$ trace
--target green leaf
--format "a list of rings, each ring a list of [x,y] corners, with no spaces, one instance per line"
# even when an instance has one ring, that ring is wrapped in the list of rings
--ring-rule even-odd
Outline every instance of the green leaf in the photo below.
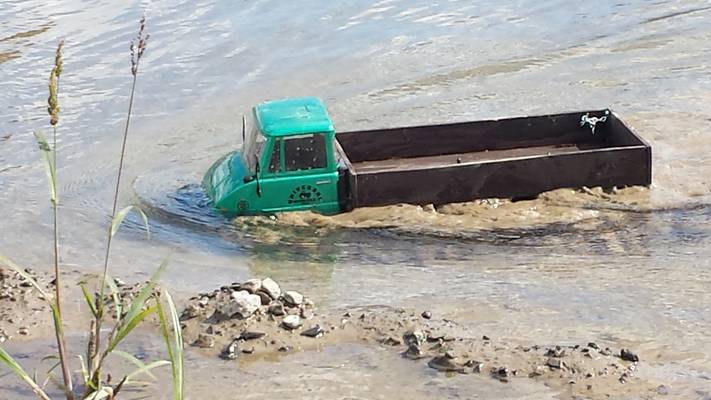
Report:
[[[154,306],[146,309],[122,321],[121,325],[110,342],[108,348],[106,349],[106,353],[112,353],[115,349],[118,344],[139,324],[149,315],[156,311],[156,307]]]
[[[1,346],[0,349],[0,363],[5,365],[16,375],[21,379],[27,383],[29,387],[34,391],[37,396],[44,400],[50,400],[48,396],[37,384],[22,368]]]
[[[98,314],[98,312],[96,308],[96,304],[94,300],[94,296],[91,295],[85,285],[81,284],[83,285],[80,285],[85,300],[91,311],[94,318],[96,318]]]
[[[26,271],[4,256],[0,255],[0,264],[6,265],[12,269],[20,275],[26,280],[41,294],[50,305],[54,304],[52,297],[46,292],[44,290]]]
[[[114,217],[112,221],[111,228],[111,237],[115,236],[116,233],[123,222],[127,215],[130,211],[135,210],[141,217],[144,223],[145,229],[146,227],[147,237],[150,237],[150,233],[147,215],[139,208],[135,206],[131,205],[126,207],[118,212]]]
[[[120,350],[117,350],[112,353],[124,358],[130,362],[138,367],[139,369],[128,375],[127,381],[133,377],[138,375],[144,373],[154,380],[158,379],[149,371],[152,369],[161,365],[158,365],[150,368],[144,363],[140,360],[131,354]],[[162,361],[166,365],[170,363],[167,361]]]
[[[105,283],[109,288],[111,292],[112,298],[113,300],[117,319],[120,319],[122,314],[122,307],[123,307],[120,295],[120,292],[113,278],[107,274],[105,276],[106,280]],[[99,301],[103,301],[103,299]]]
[[[34,135],[41,151],[42,158],[49,184],[50,194],[50,199],[55,205],[57,202],[56,177],[55,158],[53,154],[54,150],[50,146],[42,133],[35,130]]]
[[[160,360],[151,363],[140,368],[130,374],[126,378],[126,384],[130,384],[134,383],[133,379],[137,376],[141,374],[146,374],[152,377],[153,380],[156,380],[155,376],[149,372],[151,370],[160,367],[164,366],[171,365],[171,362],[164,360]]]
[[[169,308],[172,321],[173,332],[172,339],[169,333],[168,325],[164,310],[161,301],[157,302],[158,313],[159,317],[162,335],[168,352],[172,367],[173,391],[175,400],[183,400],[184,378],[184,358],[182,332],[179,317],[173,301],[168,291],[164,291]]]

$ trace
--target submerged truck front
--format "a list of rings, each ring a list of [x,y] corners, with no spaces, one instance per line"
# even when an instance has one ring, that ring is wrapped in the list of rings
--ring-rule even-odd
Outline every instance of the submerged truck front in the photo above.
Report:
[[[337,161],[334,152],[335,131],[331,120],[323,103],[318,98],[308,97],[265,102],[254,107],[245,125],[243,149],[224,155],[210,167],[203,179],[203,187],[219,211],[231,216],[304,210],[313,210],[325,214],[338,213],[341,208],[338,191],[339,177]]]

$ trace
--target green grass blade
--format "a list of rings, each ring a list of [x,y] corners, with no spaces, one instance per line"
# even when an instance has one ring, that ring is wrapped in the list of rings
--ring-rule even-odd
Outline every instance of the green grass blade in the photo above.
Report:
[[[81,284],[83,285],[80,285],[85,300],[91,311],[94,318],[96,318],[98,314],[93,296],[91,295],[85,285]]]
[[[173,391],[175,400],[182,400],[184,387],[184,357],[182,333],[179,316],[171,296],[168,291],[164,291],[171,317],[172,323],[172,339],[169,330],[167,319],[160,298],[157,303],[158,313],[162,335],[168,352],[172,367]]]
[[[21,379],[26,382],[37,396],[44,400],[50,400],[46,393],[41,389],[38,385],[22,368],[1,346],[0,348],[0,363],[5,365],[16,375]]]
[[[119,228],[122,224],[127,215],[130,211],[135,210],[141,217],[143,221],[148,237],[150,237],[150,233],[147,215],[139,208],[135,206],[131,205],[126,207],[118,212],[113,219],[111,225],[111,237],[115,236]]]
[[[54,304],[53,297],[48,293],[26,272],[24,270],[9,259],[1,255],[0,256],[0,264],[6,265],[12,269],[20,275],[25,279],[41,294],[50,305]]]
[[[146,369],[147,365],[143,362],[131,354],[120,350],[113,351],[113,353],[127,360],[133,364],[138,367],[138,370],[128,375],[129,379],[133,376],[135,376],[143,372],[137,372],[145,369],[144,373],[154,380],[158,379],[150,372],[150,368]]]
[[[147,300],[152,293],[160,276],[165,269],[169,260],[165,259],[150,279],[144,286],[129,306],[129,307],[124,318],[127,322],[131,320],[143,309]]]
[[[171,362],[164,360],[159,360],[143,366],[130,374],[126,378],[126,384],[130,384],[135,377],[141,374],[145,374],[150,376],[154,381],[156,378],[150,371],[153,369],[164,366],[171,365]]]
[[[123,307],[120,295],[120,292],[113,278],[106,273],[106,279],[105,284],[109,287],[114,304],[117,319],[120,319],[122,315],[122,309]]]
[[[172,363],[174,372],[174,378],[173,382],[174,386],[174,400],[183,400],[184,380],[184,350],[183,345],[182,330],[178,313],[174,303],[168,291],[165,291],[166,298],[169,306],[173,324],[173,328],[175,352],[175,358]]]
[[[154,306],[146,309],[133,316],[122,321],[121,325],[112,339],[109,344],[105,352],[108,354],[113,352],[118,344],[139,324],[149,315],[156,311],[156,307]]]
[[[56,171],[54,159],[51,148],[43,134],[38,131],[33,132],[40,149],[42,158],[49,184],[51,200],[55,205],[57,202],[56,177]]]

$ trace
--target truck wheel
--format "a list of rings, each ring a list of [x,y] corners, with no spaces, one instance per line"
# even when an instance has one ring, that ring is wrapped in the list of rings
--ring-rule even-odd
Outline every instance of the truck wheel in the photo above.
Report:
[[[238,210],[241,212],[247,211],[249,208],[249,203],[245,200],[240,200],[237,205]]]

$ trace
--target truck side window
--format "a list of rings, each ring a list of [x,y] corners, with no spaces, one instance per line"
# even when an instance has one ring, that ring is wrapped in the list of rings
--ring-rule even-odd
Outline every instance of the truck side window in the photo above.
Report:
[[[280,169],[280,162],[281,144],[281,140],[275,140],[273,143],[273,147],[272,152],[270,157],[270,161],[268,171],[271,173],[277,173]]]
[[[284,145],[285,161],[285,165],[286,171],[295,171],[312,169],[317,168],[326,168],[327,162],[324,135],[317,134],[315,135],[300,136],[285,139]]]

